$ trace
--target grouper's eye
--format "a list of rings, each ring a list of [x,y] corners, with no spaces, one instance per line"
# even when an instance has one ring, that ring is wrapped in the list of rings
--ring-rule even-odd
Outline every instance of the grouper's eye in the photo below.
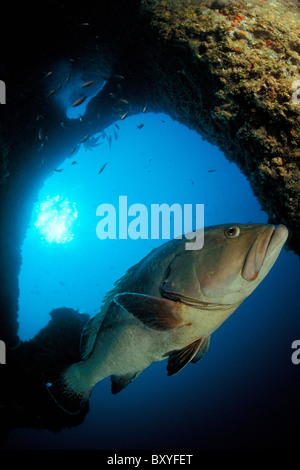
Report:
[[[240,232],[240,231],[239,227],[235,226],[231,226],[231,227],[226,228],[224,232],[227,238],[235,238],[239,236]]]

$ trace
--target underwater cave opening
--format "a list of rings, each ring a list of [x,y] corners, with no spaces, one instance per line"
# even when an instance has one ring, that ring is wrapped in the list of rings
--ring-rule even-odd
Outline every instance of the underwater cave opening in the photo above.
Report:
[[[141,203],[150,210],[152,204],[181,204],[204,204],[204,226],[230,222],[267,222],[267,216],[260,208],[245,177],[234,164],[230,163],[218,149],[202,139],[197,133],[174,121],[168,115],[145,113],[122,119],[99,133],[78,144],[76,152],[61,158],[62,163],[45,182],[39,193],[37,205],[33,208],[32,216],[22,248],[22,264],[19,277],[19,336],[21,340],[29,340],[50,320],[49,312],[56,308],[69,307],[93,316],[99,311],[104,296],[124,273],[154,248],[167,240],[160,239],[98,239],[96,230],[99,219],[95,213],[99,204],[110,204],[117,208],[120,196],[127,196],[129,204]]]

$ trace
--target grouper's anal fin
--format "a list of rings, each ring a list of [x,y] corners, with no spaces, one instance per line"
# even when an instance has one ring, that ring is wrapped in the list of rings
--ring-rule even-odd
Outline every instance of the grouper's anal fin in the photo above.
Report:
[[[192,363],[196,363],[201,359],[203,358],[208,349],[210,344],[210,340],[211,336],[206,337],[200,346],[200,347],[198,351],[192,359],[191,361]]]
[[[126,386],[130,384],[140,373],[141,372],[135,372],[137,373],[123,375],[123,376],[112,375],[111,378],[111,390],[112,394],[116,394],[123,390]]]
[[[122,293],[115,296],[114,301],[120,306],[136,317],[147,326],[157,330],[167,330],[183,326],[190,326],[182,316],[181,311],[182,306],[180,302],[176,302],[168,299],[149,296],[144,294],[134,293]]]
[[[198,340],[190,344],[184,348],[180,350],[174,350],[165,355],[169,357],[167,368],[168,374],[169,376],[173,375],[177,373],[181,370],[191,361],[196,362],[202,358],[208,348],[209,342],[209,337],[205,339],[201,338]]]

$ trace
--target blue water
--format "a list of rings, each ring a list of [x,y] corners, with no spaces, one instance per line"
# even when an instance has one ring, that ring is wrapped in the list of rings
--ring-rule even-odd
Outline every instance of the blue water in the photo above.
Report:
[[[128,205],[140,203],[148,207],[155,203],[203,204],[205,226],[230,222],[266,223],[268,218],[253,195],[248,181],[235,164],[228,162],[222,153],[191,130],[162,114],[145,113],[127,118],[104,130],[107,137],[97,134],[99,146],[89,150],[82,143],[77,154],[61,155],[61,164],[41,189],[22,248],[23,261],[19,278],[19,335],[22,340],[30,339],[50,320],[49,312],[56,307],[69,307],[94,315],[98,312],[105,294],[128,268],[165,240],[99,239],[96,234],[97,222],[96,209],[100,204],[108,203],[118,207],[118,197],[127,195]],[[241,306],[213,335],[209,351],[197,365],[190,364],[176,376],[167,377],[166,362],[154,364],[118,395],[111,396],[109,379],[99,384],[92,393],[89,412],[83,425],[56,433],[28,429],[11,431],[5,444],[6,448],[36,449],[166,449],[257,448],[295,438],[294,426],[299,416],[299,409],[294,406],[299,388],[300,365],[294,365],[291,360],[291,343],[300,337],[300,312],[298,289],[300,276],[299,261],[295,254],[284,250],[264,281]],[[57,195],[76,205],[78,215],[72,227],[72,240],[66,243],[48,243],[35,226],[38,204]],[[104,170],[98,173],[106,162]]]

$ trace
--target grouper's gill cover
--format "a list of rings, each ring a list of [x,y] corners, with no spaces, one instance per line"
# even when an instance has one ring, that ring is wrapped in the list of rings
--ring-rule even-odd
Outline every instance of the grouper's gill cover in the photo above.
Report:
[[[288,236],[287,227],[259,224],[228,224],[205,228],[204,245],[201,250],[185,250],[185,238],[170,241],[153,251],[125,274],[105,297],[105,301],[100,313],[90,320],[84,329],[81,342],[82,362],[45,372],[45,380],[48,390],[56,402],[67,412],[76,413],[85,405],[94,386],[100,381],[110,376],[112,384],[112,393],[118,393],[154,362],[168,359],[167,369],[169,376],[177,373],[190,362],[197,363],[209,348],[211,334],[224,322],[259,284],[267,274],[275,262]]]

